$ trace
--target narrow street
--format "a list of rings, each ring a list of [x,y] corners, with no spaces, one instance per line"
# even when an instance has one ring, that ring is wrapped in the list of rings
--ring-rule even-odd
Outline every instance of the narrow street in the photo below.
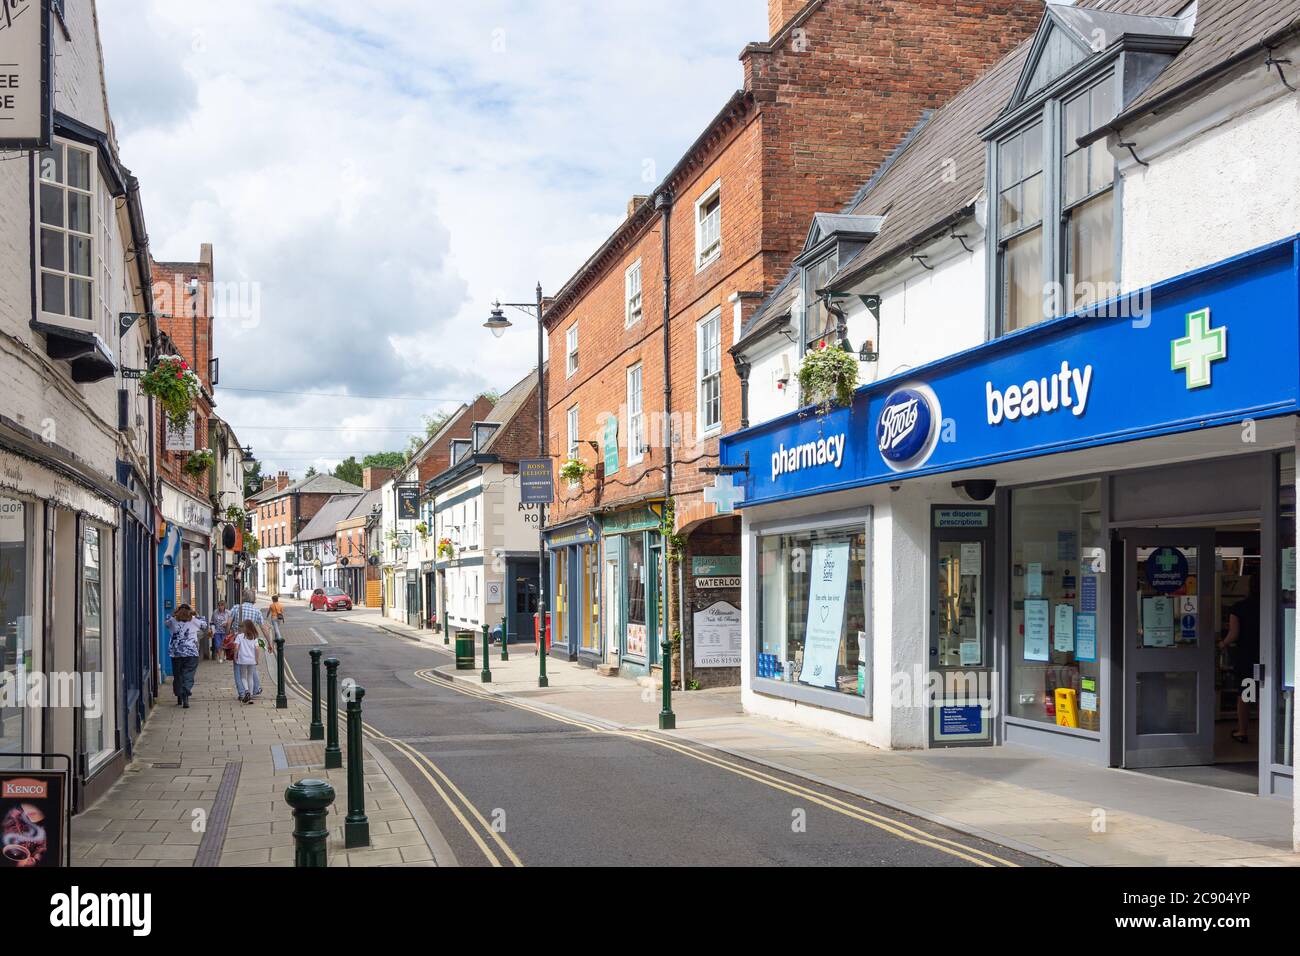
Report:
[[[714,752],[674,741],[670,734],[612,731],[575,719],[567,720],[454,686],[427,671],[452,659],[448,652],[375,627],[370,612],[315,614],[295,609],[284,627],[287,660],[297,687],[310,692],[310,648],[319,647],[341,661],[340,678],[351,678],[365,688],[364,715],[371,736],[415,790],[460,865],[707,865],[982,866],[1041,865],[1040,861],[862,800]],[[533,653],[524,645],[511,647],[511,655]]]

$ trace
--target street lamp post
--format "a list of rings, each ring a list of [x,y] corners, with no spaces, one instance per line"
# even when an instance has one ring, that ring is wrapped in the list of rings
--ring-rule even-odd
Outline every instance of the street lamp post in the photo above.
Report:
[[[544,458],[548,457],[545,423],[545,400],[543,367],[544,349],[544,332],[542,287],[539,281],[536,287],[536,300],[534,304],[506,303],[508,307],[515,308],[535,316],[537,323],[537,366],[539,455]],[[546,602],[544,582],[545,548],[542,530],[545,524],[546,504],[539,504],[538,539],[539,578],[537,619],[539,656],[538,686],[544,688],[549,686],[546,670],[547,647],[546,642]],[[483,325],[499,339],[512,324],[504,315],[502,303],[494,302],[490,317]]]

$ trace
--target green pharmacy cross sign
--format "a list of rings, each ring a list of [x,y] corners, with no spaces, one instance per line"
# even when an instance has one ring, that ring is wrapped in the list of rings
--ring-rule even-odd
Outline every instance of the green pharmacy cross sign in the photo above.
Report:
[[[1210,329],[1210,310],[1205,308],[1188,314],[1186,318],[1186,335],[1171,342],[1171,370],[1186,372],[1186,387],[1190,390],[1210,386],[1212,382],[1211,364],[1226,358],[1227,326]]]

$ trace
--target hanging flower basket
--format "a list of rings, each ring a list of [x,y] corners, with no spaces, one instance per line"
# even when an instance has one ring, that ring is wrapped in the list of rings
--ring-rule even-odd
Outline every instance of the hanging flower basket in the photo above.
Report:
[[[818,416],[826,416],[834,406],[850,406],[859,377],[859,366],[856,357],[842,348],[831,346],[823,339],[816,348],[806,353],[799,367],[798,377],[803,403],[816,406]]]
[[[415,527],[416,532],[419,533],[422,538],[426,538],[428,536],[429,530],[427,523],[422,521],[417,523]]]
[[[576,483],[592,471],[591,467],[577,459],[567,459],[561,466],[559,470],[560,477],[564,480],[570,483]]]
[[[185,473],[194,477],[199,477],[206,473],[214,461],[213,453],[205,448],[190,453],[187,458],[183,467]]]
[[[450,560],[454,555],[454,546],[452,541],[448,538],[443,538],[438,542],[437,551],[439,558]]]
[[[225,512],[225,516],[228,523],[241,528],[245,526],[247,514],[243,509],[236,505],[230,505]]]
[[[183,359],[178,356],[167,356],[159,359],[140,379],[140,387],[143,392],[159,401],[173,429],[184,429],[188,423],[190,414],[201,391],[201,383],[198,377]]]

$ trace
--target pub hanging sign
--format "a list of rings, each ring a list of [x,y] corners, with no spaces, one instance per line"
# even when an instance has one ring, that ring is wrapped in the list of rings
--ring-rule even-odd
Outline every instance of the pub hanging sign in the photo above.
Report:
[[[53,87],[53,62],[50,31],[50,0],[0,0],[0,149],[45,149],[52,143],[53,125],[52,93]]]

